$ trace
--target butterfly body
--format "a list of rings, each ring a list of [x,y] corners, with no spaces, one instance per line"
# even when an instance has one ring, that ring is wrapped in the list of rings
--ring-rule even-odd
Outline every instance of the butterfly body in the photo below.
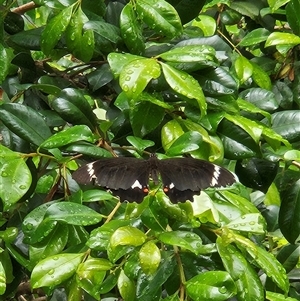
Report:
[[[225,169],[217,165],[205,161],[192,158],[172,158],[160,160],[153,154],[148,160],[124,157],[110,158],[104,158],[94,162],[86,164],[73,173],[73,178],[80,184],[93,184],[111,190],[113,194],[119,196],[121,200],[141,202],[149,191],[149,179],[151,178],[156,186],[162,179],[163,189],[173,203],[182,202],[188,200],[193,200],[193,196],[202,190],[209,187],[215,187],[226,186],[234,183],[235,179],[233,175]]]

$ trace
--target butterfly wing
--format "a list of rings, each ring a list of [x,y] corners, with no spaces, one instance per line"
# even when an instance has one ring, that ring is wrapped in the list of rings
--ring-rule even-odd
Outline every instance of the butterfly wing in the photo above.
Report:
[[[118,158],[104,158],[83,166],[73,173],[72,177],[80,184],[94,184],[111,190],[116,195],[120,197],[121,201],[125,200],[141,202],[148,191],[149,170],[145,160],[134,158],[116,157]]]
[[[204,189],[210,187],[217,187],[229,185],[235,182],[234,176],[227,170],[217,165],[202,160],[191,158],[172,158],[168,159],[160,160],[158,166],[159,172],[161,176],[165,192],[169,197],[172,202],[181,202],[187,200],[193,200],[193,195],[198,194]]]

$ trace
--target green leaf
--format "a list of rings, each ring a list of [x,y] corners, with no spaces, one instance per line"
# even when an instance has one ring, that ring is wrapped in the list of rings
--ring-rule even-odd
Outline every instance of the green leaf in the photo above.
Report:
[[[243,56],[239,56],[235,61],[234,65],[236,73],[238,78],[242,84],[246,82],[252,75],[253,71],[253,67],[249,60],[247,59]]]
[[[87,77],[90,87],[92,90],[94,92],[107,84],[112,81],[113,77],[112,71],[110,69],[108,64],[107,63],[102,65],[94,71],[93,71],[88,74],[87,73]]]
[[[181,154],[186,153],[199,149],[199,147],[202,141],[202,135],[198,132],[194,131],[190,131],[185,133],[175,140],[167,151],[166,155],[173,156]]]
[[[290,297],[286,297],[286,295],[272,292],[268,291],[266,291],[266,296],[267,300],[272,301],[297,301],[298,299]]]
[[[201,14],[201,16],[197,18],[194,19],[191,24],[193,26],[195,26],[201,29],[205,37],[206,36],[213,36],[215,33],[217,28],[216,19],[211,16],[207,15]],[[186,2],[193,3],[191,2],[198,3],[202,1],[191,1],[185,0],[185,2]],[[188,14],[192,13],[189,10]],[[206,1],[203,1],[203,5],[204,3]],[[182,23],[183,21],[181,17]],[[184,1],[181,2],[184,3]]]
[[[180,63],[181,62],[197,62],[202,61],[205,63],[208,61],[215,61],[215,57],[216,53],[214,48],[208,45],[186,45],[188,46],[183,46],[174,48],[168,51],[158,55],[158,57],[159,57],[167,61]]]
[[[113,233],[113,234],[110,239],[110,244],[112,248],[113,248],[120,245],[125,245],[138,246],[143,244],[146,240],[146,235],[140,230],[131,226],[124,226],[119,228]]]
[[[36,145],[40,145],[44,140],[51,136],[51,132],[49,128],[45,122],[43,118],[38,112],[33,109],[22,104],[16,103],[6,103],[0,106],[0,120],[14,133],[18,136],[27,141]]]
[[[297,12],[300,11],[300,4],[299,0],[293,0],[289,1],[285,8],[287,20],[289,25],[293,31],[293,33],[299,36],[300,36],[300,21]]]
[[[282,45],[296,46],[296,45],[300,44],[300,37],[294,34],[281,32],[274,32],[270,34],[266,41],[265,46],[266,47]]]
[[[0,83],[1,81],[2,83],[8,74],[10,65],[10,62],[12,58],[12,52],[8,49],[4,48],[4,47],[1,42],[0,45]]]
[[[97,189],[92,189],[94,190],[88,190],[83,192],[82,201],[85,202],[98,202],[102,200],[112,200],[116,198],[116,197],[111,194],[111,193]]]
[[[88,19],[79,6],[76,11],[72,16],[66,30],[65,34],[67,46],[73,53],[77,58],[87,62],[92,58],[94,51],[95,43],[94,38],[94,34],[92,29],[83,30],[84,23],[88,22]]]
[[[124,7],[121,13],[120,18],[120,24],[121,34],[124,41],[131,53],[140,54],[144,53],[145,45],[143,39],[141,28],[141,24],[138,21],[138,19],[131,3],[127,3]]]
[[[86,30],[93,30],[97,37],[98,34],[102,39],[109,41],[113,43],[117,43],[121,40],[119,28],[103,20],[91,20],[87,22],[84,25],[83,29]],[[95,43],[96,41],[97,40],[95,36]]]
[[[141,101],[143,102],[135,103],[129,113],[130,120],[133,131],[136,136],[142,137],[151,132],[160,125],[165,115],[165,109],[150,102]]]
[[[102,220],[102,215],[101,215],[95,211],[88,207],[80,204],[68,202],[61,202],[50,205],[45,214],[45,218],[55,221],[62,221],[68,224],[75,225],[82,225],[84,226],[96,224]]]
[[[147,241],[141,248],[139,252],[139,259],[141,267],[145,274],[150,274],[150,275],[155,273],[161,261],[161,254],[159,249],[153,241]]]
[[[270,277],[276,285],[286,293],[288,292],[289,286],[289,282],[287,277],[286,272],[281,264],[276,259],[273,254],[269,253],[264,249],[258,246],[248,239],[242,236],[235,233],[231,233],[233,236],[233,241],[241,248],[247,252],[262,270],[264,270],[268,277]]]
[[[65,225],[59,225],[47,236],[46,240],[45,238],[42,242],[32,245],[30,245],[29,249],[29,253],[30,261],[35,264],[39,262],[41,258],[45,258],[59,253],[62,252],[67,243],[68,239],[68,233],[69,235],[68,227]]]
[[[41,42],[41,47],[43,52],[47,55],[49,55],[53,48],[54,48],[69,24],[70,21],[72,16],[73,10],[75,4],[73,4],[64,9],[56,16],[49,21],[46,26],[43,32],[42,31]]]
[[[160,67],[156,60],[152,59],[144,58],[140,58],[142,59],[137,59],[125,65],[123,69],[120,74],[119,82],[121,87],[128,97],[129,98],[136,99],[145,88],[151,79],[159,77],[161,72]]]
[[[121,53],[123,54],[111,52],[108,56],[107,59],[111,69],[115,77],[118,77],[121,73],[126,65],[135,60],[139,60],[143,58],[140,56],[130,54],[126,53]]]
[[[180,124],[177,120],[173,119],[165,124],[162,129],[162,135],[161,133],[162,139],[162,143],[164,150],[168,150],[170,147],[174,142],[177,139],[182,135],[184,134],[184,132]]]
[[[100,227],[93,230],[87,243],[88,246],[93,249],[100,250],[106,250],[108,247],[110,239],[112,235],[118,228],[130,225],[132,221],[128,220],[113,220],[109,222]]]
[[[136,2],[136,6],[137,12],[140,18],[151,28],[157,32],[165,35],[168,37],[172,38],[180,35],[182,31],[182,27],[179,15],[172,5],[163,0],[158,1],[146,0],[140,0]]]
[[[12,151],[5,147],[0,144],[0,197],[4,206],[4,211],[8,210],[10,207],[20,200],[23,195],[27,192],[31,184],[32,178],[31,173],[25,161],[21,156],[21,154]]]
[[[279,214],[279,222],[280,228],[283,234],[288,241],[293,244],[299,240],[300,226],[300,216],[299,212],[300,204],[300,180],[299,180],[287,189],[281,192],[281,199],[282,201]]]
[[[56,221],[44,220],[44,217],[47,210],[49,206],[50,206],[54,203],[53,202],[49,202],[47,203],[39,206],[35,208],[24,218],[22,226],[22,231],[24,232],[25,236],[24,241],[27,243],[33,244],[39,242],[41,242],[53,229],[56,225],[57,223]]]
[[[263,89],[270,90],[272,89],[272,83],[270,78],[267,72],[261,67],[257,64],[251,61],[250,62],[253,68],[252,73],[252,77],[255,82],[259,87]]]
[[[204,95],[202,89],[197,81],[192,76],[185,72],[179,70],[167,64],[160,62],[166,80],[172,89],[176,92],[190,99],[196,99],[201,112],[202,118],[206,114],[206,110],[207,106]]]
[[[76,272],[76,276],[77,282],[81,288],[82,288],[96,299],[99,297],[101,285],[105,277],[107,271],[112,268],[112,264],[108,260],[101,258],[95,258],[89,257],[85,262],[80,264]]]
[[[270,91],[264,89],[258,88],[251,88],[245,90],[241,92],[239,96],[253,104],[262,110],[269,112],[273,112],[277,109],[279,105],[276,98],[274,93]],[[264,101],[261,100],[263,99]]]
[[[154,146],[155,143],[153,141],[149,140],[144,140],[138,137],[131,136],[127,136],[126,138],[129,143],[139,151],[143,151],[147,148],[153,146]]]
[[[203,250],[205,249],[203,246],[201,238],[197,235],[197,234],[185,231],[170,231],[172,232],[167,232],[163,233],[158,236],[159,240],[163,242],[164,243],[181,247],[181,248],[186,249],[196,254],[196,255],[203,254]]]
[[[237,248],[232,245],[223,242],[219,236],[217,239],[217,248],[221,258],[224,266],[226,270],[231,276],[236,283],[237,291],[237,295],[239,300],[250,301],[255,300],[260,301],[264,301],[264,290],[261,282],[257,274],[250,264],[242,255]]]
[[[48,149],[57,148],[67,145],[71,143],[79,141],[83,141],[94,142],[94,138],[93,134],[90,129],[90,128],[84,125],[77,125],[79,126],[74,126],[70,128],[66,129],[55,134],[43,142],[40,146],[42,148]]]
[[[271,123],[271,117],[270,113],[267,112],[259,108],[250,102],[247,101],[241,98],[238,98],[237,101],[238,105],[240,109],[246,111],[250,113],[258,113],[262,115],[268,119]]]
[[[263,234],[265,234],[265,231],[262,216],[258,213],[249,213],[244,215],[243,215],[238,218],[233,220],[225,226],[229,228],[229,229],[241,231],[244,231],[248,233]]]
[[[76,142],[78,143],[73,143],[64,148],[66,151],[73,152],[81,154],[90,156],[91,157],[99,158],[108,157],[112,157],[111,153],[108,151],[95,145],[85,142]]]
[[[143,273],[139,273],[139,276],[137,280],[136,301],[153,301],[153,296],[160,296],[160,291],[162,286],[174,272],[174,269],[178,266],[174,259],[172,254],[168,252],[164,252],[162,255],[162,261],[154,275],[147,275]]]
[[[121,270],[121,272],[118,278],[118,282],[117,283],[118,289],[122,298],[127,301],[131,301],[135,300],[135,292],[136,290],[134,282],[128,278],[125,274],[123,270]]]
[[[240,41],[238,45],[241,46],[247,46],[256,45],[266,40],[270,34],[269,30],[268,30],[264,28],[258,28],[251,31]]]
[[[291,142],[299,141],[300,137],[300,122],[299,124],[300,116],[300,111],[298,110],[287,110],[285,111],[277,112],[273,114],[272,115],[272,128],[273,130],[284,138]]]
[[[204,272],[192,278],[186,282],[186,288],[188,296],[193,300],[198,301],[202,300],[211,301],[224,301],[236,294],[236,287],[234,282],[228,273],[223,271],[207,271],[209,272]]]
[[[55,255],[40,261],[34,268],[31,275],[31,284],[33,288],[58,286],[58,285],[69,278],[74,275],[79,265],[82,261],[86,254],[84,253],[73,254],[69,253],[65,253],[63,254]]]
[[[87,125],[90,129],[94,130],[97,126],[97,122],[95,114],[93,112],[91,107],[86,99],[82,93],[79,89],[69,88],[65,88],[67,89],[62,90],[58,97],[51,102],[51,107],[66,121],[76,125],[77,124],[81,125],[83,124]]]

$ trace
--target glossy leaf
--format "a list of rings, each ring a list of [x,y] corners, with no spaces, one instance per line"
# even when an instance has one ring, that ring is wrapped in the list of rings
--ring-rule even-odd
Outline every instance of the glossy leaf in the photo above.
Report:
[[[243,257],[241,253],[237,248],[232,245],[229,245],[223,242],[219,237],[217,240],[217,248],[220,255],[223,263],[226,270],[231,276],[236,283],[238,300],[251,301],[257,300],[258,301],[264,301],[264,293],[263,286],[257,274],[248,261]]]
[[[159,1],[144,0],[140,0],[136,2],[136,6],[137,12],[139,16],[149,27],[154,29],[157,33],[162,33],[168,37],[172,38],[181,34],[182,30],[182,26],[181,23],[180,18],[174,7],[170,5],[170,4],[163,0]]]
[[[278,32],[274,32],[270,34],[266,41],[265,46],[266,47],[281,45],[288,45],[292,47],[297,45],[300,44],[300,37],[296,35],[291,33]]]
[[[64,148],[66,151],[78,153],[92,157],[97,158],[110,157],[112,156],[110,152],[104,149],[92,144],[85,142],[81,141],[79,142],[73,143],[69,145],[68,145]],[[86,137],[89,141],[92,138],[94,141],[94,137],[93,139],[92,136],[86,136]]]
[[[248,80],[251,76],[253,72],[253,67],[249,60],[247,59],[243,56],[239,56],[236,60],[234,65],[236,73],[238,77],[238,78],[242,84]]]
[[[118,282],[117,284],[120,294],[124,300],[132,301],[135,300],[135,286],[133,281],[128,278],[125,274],[123,270],[122,270],[118,278]]]
[[[2,201],[5,211],[9,209],[13,205],[20,200],[23,195],[27,192],[31,184],[32,178],[31,173],[25,161],[21,156],[21,154],[12,151],[5,147],[0,144],[0,197]]]
[[[285,271],[283,267],[277,260],[274,255],[268,252],[264,249],[254,244],[252,241],[237,234],[234,234],[234,240],[237,245],[245,250],[252,258],[262,270],[264,270],[268,277],[270,277],[275,284],[281,289],[285,292],[287,292],[289,285],[288,279]]]
[[[151,132],[156,128],[157,128],[163,119],[165,114],[164,108],[158,106],[152,103],[143,101],[144,102],[136,103],[131,110],[129,115],[132,128],[135,135],[139,137],[142,137]]]
[[[143,39],[141,28],[141,24],[139,22],[135,12],[131,3],[127,3],[129,4],[126,4],[121,13],[120,18],[120,24],[121,34],[124,41],[131,53],[137,54],[141,54],[144,52],[145,46]]]
[[[131,136],[127,136],[129,137],[126,137],[127,141],[138,150],[140,151],[144,151],[143,150],[154,145],[154,142],[150,140],[144,140],[138,137]]]
[[[62,90],[58,97],[51,102],[52,108],[66,121],[76,125],[77,124],[81,125],[84,124],[88,126],[92,131],[97,125],[96,117],[93,112],[91,107],[88,102],[80,91],[80,90],[72,88],[67,88]]]
[[[242,39],[239,43],[240,46],[247,46],[256,45],[262,42],[266,41],[266,40],[270,34],[270,33],[267,29],[263,28],[258,28],[251,31],[245,36]]]
[[[69,231],[66,225],[59,225],[50,233],[52,234],[48,235],[46,239],[45,239],[41,242],[37,244],[33,245],[30,246],[29,251],[30,261],[34,263],[38,263],[39,262],[41,258],[45,258],[59,253],[62,252],[67,243]]]
[[[184,249],[186,249],[198,255],[202,253],[202,247],[203,247],[201,238],[197,235],[197,234],[184,231],[174,231],[170,232],[166,232],[159,235],[158,238],[163,242],[167,244],[174,245],[178,246]]]
[[[176,92],[190,99],[196,99],[198,103],[199,109],[200,107],[201,116],[205,115],[207,106],[203,92],[198,82],[192,76],[185,72],[179,70],[167,64],[160,62],[166,80],[172,89]]]
[[[69,24],[70,21],[72,16],[74,5],[71,5],[66,8],[62,10],[59,14],[51,19],[47,24],[42,34],[41,41],[41,47],[43,52],[47,55],[49,55],[52,49],[54,48]]]
[[[300,217],[299,211],[298,209],[300,205],[300,180],[296,181],[293,185],[287,189],[282,191],[281,195],[282,203],[279,214],[279,222],[280,228],[283,234],[290,243],[295,243],[299,241]]]
[[[84,61],[88,62],[92,58],[94,51],[94,35],[92,29],[83,30],[83,25],[89,20],[85,15],[80,6],[74,14],[73,14],[67,27],[65,33],[67,46],[73,53],[76,57]]]
[[[265,232],[263,220],[261,215],[257,213],[250,213],[233,220],[225,226],[233,230],[244,231],[248,233],[265,234]]]
[[[186,282],[187,293],[189,297],[196,301],[205,300],[210,301],[219,301],[226,300],[236,294],[236,288],[235,284],[233,280],[227,272],[221,271],[207,271],[209,272],[204,272],[192,278]]]
[[[286,111],[277,112],[273,114],[272,115],[272,129],[290,142],[299,141],[300,137],[300,122],[299,124],[300,116],[300,111],[298,110],[289,110],[291,111],[286,110]]]
[[[260,88],[268,90],[271,90],[272,86],[272,82],[271,81],[268,73],[260,66],[252,61],[250,61],[250,62],[252,66],[252,77],[255,82]]]
[[[40,261],[34,268],[32,272],[31,279],[31,284],[33,288],[46,287],[56,286],[57,285],[68,279],[75,274],[76,270],[86,254],[82,253],[74,254],[70,253],[65,253],[61,254],[52,256]]]
[[[44,220],[44,217],[47,210],[49,206],[50,206],[54,203],[50,202],[45,204],[44,204],[37,207],[28,214],[27,215],[24,219],[22,226],[22,231],[24,232],[25,236],[25,241],[31,243],[29,244],[33,244],[42,241],[53,229],[56,225],[57,223],[56,221]]]
[[[84,140],[82,141],[94,142],[94,138],[92,133],[88,126],[82,125],[78,125],[64,130],[60,132],[53,135],[41,144],[40,147],[45,149],[58,148],[69,144],[75,142]]]
[[[186,45],[188,46],[177,47],[159,55],[159,57],[165,60],[165,61],[176,62],[197,62],[201,61],[205,62],[210,61],[214,61],[216,52],[215,52],[214,48],[211,47],[207,45]]]
[[[45,218],[55,221],[60,221],[64,222],[68,224],[77,225],[82,225],[86,226],[95,224],[101,221],[102,217],[100,214],[88,207],[80,204],[68,202],[59,202],[61,203],[56,203],[49,206],[45,214]]]
[[[143,273],[139,273],[137,281],[136,298],[137,301],[153,301],[153,296],[159,296],[161,289],[162,285],[166,282],[173,272],[176,267],[176,260],[172,257],[170,253],[164,252],[161,263],[158,268],[154,275],[147,275]]]
[[[142,59],[137,59],[125,65],[123,69],[120,74],[120,78],[119,79],[120,85],[125,93],[130,98],[136,99],[145,88],[151,79],[158,78],[161,72],[159,64],[154,59],[140,58]]]
[[[113,52],[109,54],[107,59],[111,69],[115,77],[118,77],[121,73],[126,65],[130,63],[135,60],[142,59],[142,57],[140,56],[130,54],[126,53],[122,54],[118,53],[113,53]]]
[[[106,274],[106,272],[112,268],[112,264],[108,260],[101,258],[95,258],[89,257],[86,261],[80,264],[76,272],[76,276],[77,282],[81,288],[82,288],[95,298],[99,298],[98,297],[100,293],[100,288]]]
[[[298,35],[299,37],[300,33],[300,22],[297,13],[300,9],[300,4],[299,0],[292,0],[285,6],[286,12],[287,20],[294,34]]]
[[[139,259],[141,267],[145,274],[154,274],[158,267],[161,261],[161,254],[159,249],[153,241],[147,241],[141,248],[139,252]]]
[[[268,291],[266,291],[266,299],[270,301],[297,301],[298,299],[290,297],[287,297],[283,294],[276,293]]]
[[[112,247],[115,247],[119,245],[127,245],[138,246],[144,243],[146,239],[146,235],[140,230],[136,228],[129,226],[125,226],[118,228],[113,234],[110,239],[110,243]]]
[[[245,90],[241,92],[239,96],[244,99],[248,101],[256,106],[261,109],[268,112],[274,112],[278,107],[279,106],[277,101],[273,92],[269,91],[259,88],[251,88]],[[261,100],[263,99],[264,101]]]
[[[51,132],[49,128],[45,122],[43,118],[38,112],[27,106],[17,103],[8,103],[0,106],[0,120],[14,133],[18,136],[27,141],[36,145],[40,145],[44,140],[51,136]]]
[[[169,149],[167,151],[167,155],[168,155],[172,156],[190,152],[198,149],[200,144],[202,141],[202,137],[200,133],[195,131],[191,131],[185,133],[173,142]]]

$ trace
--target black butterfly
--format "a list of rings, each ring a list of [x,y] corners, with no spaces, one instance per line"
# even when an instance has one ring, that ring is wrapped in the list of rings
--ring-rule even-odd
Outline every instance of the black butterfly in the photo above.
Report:
[[[159,160],[155,155],[151,155],[148,160],[128,157],[104,158],[83,166],[73,173],[73,179],[80,184],[94,184],[108,189],[115,195],[119,196],[121,201],[125,200],[130,201],[141,202],[149,191],[149,178],[151,178],[156,186],[159,182],[159,174],[163,184],[163,189],[166,194],[173,203],[182,202],[189,200],[193,201],[193,196],[200,193],[201,190],[210,187],[217,187],[229,185],[235,182],[234,176],[227,170],[217,165],[202,160],[191,158],[174,158]]]

